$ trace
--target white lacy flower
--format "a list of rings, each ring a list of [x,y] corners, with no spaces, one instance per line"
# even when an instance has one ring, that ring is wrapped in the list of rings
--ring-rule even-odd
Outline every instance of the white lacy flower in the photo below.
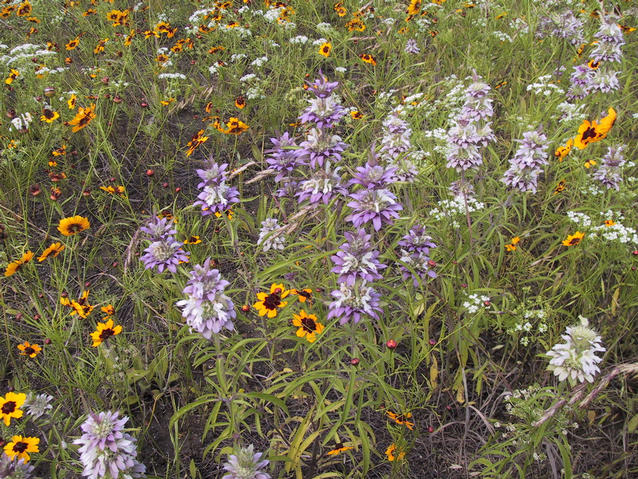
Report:
[[[566,378],[573,386],[577,381],[582,382],[586,380],[591,383],[595,374],[601,371],[596,364],[601,362],[603,358],[595,356],[595,352],[602,352],[606,351],[601,342],[601,338],[595,331],[588,327],[588,319],[579,315],[581,325],[567,327],[565,334],[561,337],[567,342],[556,344],[546,355],[551,358],[548,370],[552,371],[563,382]]]

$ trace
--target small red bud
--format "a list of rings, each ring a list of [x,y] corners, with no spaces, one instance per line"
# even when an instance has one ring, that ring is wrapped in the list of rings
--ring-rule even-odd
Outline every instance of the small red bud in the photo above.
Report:
[[[181,187],[176,187],[175,190],[176,193],[179,193],[181,191]]]
[[[245,304],[241,306],[241,308],[243,312],[248,312],[250,310],[250,306]]]
[[[119,263],[116,261],[115,260],[112,264],[112,266],[113,268],[117,267]]]
[[[161,185],[163,186],[161,187],[168,188],[169,184],[168,182],[165,182]]]
[[[638,250],[635,250],[631,253],[634,255],[638,255]]]
[[[282,289],[280,288],[276,288],[274,291],[275,294],[279,294],[282,293]]]
[[[146,175],[149,176],[149,177],[154,175],[154,171],[151,169],[147,169],[146,171]]]
[[[351,365],[355,366],[359,364],[360,361],[359,358],[352,358],[350,361]]]
[[[437,343],[436,342],[434,339],[430,339],[429,342],[430,345],[433,346]]]
[[[39,320],[41,316],[38,314],[34,314],[33,319],[37,321],[38,320]]]
[[[484,301],[484,305],[487,307],[488,307],[492,304],[491,303],[489,300],[485,300],[487,301]]]
[[[148,103],[146,101],[142,101],[140,104],[140,105],[142,108],[146,108],[148,107]]]
[[[428,432],[431,433],[435,432],[434,431],[434,430],[433,426],[429,426],[428,428]]]
[[[84,285],[85,288],[89,288],[91,286],[91,282],[90,281],[86,281]]]
[[[16,320],[21,320],[23,316],[22,313],[17,313],[16,316]]]
[[[44,341],[44,344],[47,345],[51,344],[51,340],[50,338],[46,338]]]
[[[465,283],[461,283],[461,287],[463,288],[467,288],[469,286]]]
[[[428,264],[430,267],[434,267],[438,265],[437,264],[436,262],[432,260],[428,260]]]
[[[386,343],[387,348],[391,349],[395,349],[397,346],[397,342],[393,339],[389,339]]]

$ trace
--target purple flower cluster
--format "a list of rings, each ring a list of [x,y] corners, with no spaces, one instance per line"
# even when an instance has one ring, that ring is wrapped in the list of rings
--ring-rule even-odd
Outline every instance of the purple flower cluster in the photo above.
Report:
[[[21,459],[14,460],[6,454],[2,454],[0,458],[0,478],[5,479],[29,479],[33,477],[32,475],[35,467],[25,462]]]
[[[332,261],[336,265],[331,271],[339,275],[337,281],[345,284],[350,287],[354,286],[356,281],[359,280],[371,282],[382,278],[380,270],[386,268],[386,265],[382,264],[378,261],[379,252],[373,249],[371,242],[371,235],[367,234],[364,229],[359,229],[356,233],[348,232],[344,234],[347,241],[341,245],[336,254],[331,257]]]
[[[329,82],[327,77],[320,72],[320,78],[309,84],[308,90],[315,94],[315,98],[309,101],[309,105],[299,118],[302,123],[313,123],[320,130],[332,128],[345,116],[346,112],[333,91],[338,86],[338,82]]]
[[[319,203],[328,204],[332,198],[333,194],[337,193],[343,196],[347,195],[348,191],[344,184],[339,173],[340,167],[332,168],[329,162],[323,168],[312,171],[307,179],[300,181],[297,186],[298,190],[295,195],[300,203],[306,200],[311,204],[317,204]]]
[[[395,174],[398,181],[413,181],[417,174],[417,170],[415,166],[409,158],[408,153],[412,146],[410,139],[412,132],[407,123],[399,117],[398,111],[393,111],[386,119],[383,123],[383,127],[384,133],[381,142],[381,147],[379,151],[380,158],[387,161],[396,167]]]
[[[201,214],[204,216],[210,215],[216,212],[222,212],[230,208],[231,204],[239,202],[239,193],[237,188],[227,185],[227,175],[226,170],[228,166],[226,163],[221,165],[213,162],[207,169],[198,169],[197,174],[202,180],[196,187],[202,190],[193,206],[201,206]]]
[[[275,147],[266,151],[269,155],[266,160],[270,168],[277,172],[275,179],[276,182],[280,182],[296,168],[302,164],[297,155],[297,150],[298,146],[294,138],[290,137],[289,133],[285,132],[282,136],[269,139]]]
[[[620,188],[620,184],[622,181],[622,168],[625,163],[625,161],[623,153],[624,145],[616,147],[609,147],[607,153],[603,158],[600,166],[592,176],[608,188],[613,188],[618,191]]]
[[[594,50],[590,53],[589,63],[575,66],[570,78],[571,85],[567,95],[570,100],[581,99],[594,92],[608,93],[620,88],[618,77],[619,72],[614,70],[613,64],[622,62],[622,47],[625,43],[622,31],[612,15],[601,18],[601,26],[595,35],[597,39]]]
[[[364,167],[357,167],[357,173],[351,183],[362,185],[361,189],[350,195],[351,200],[347,205],[354,211],[345,218],[358,228],[370,222],[376,231],[380,230],[383,224],[392,224],[395,218],[400,217],[398,212],[403,209],[401,204],[397,202],[396,196],[385,187],[395,180],[394,174],[397,169],[392,167],[384,168],[375,163],[368,162]]]
[[[253,444],[249,446],[239,448],[234,454],[229,456],[228,460],[224,465],[224,470],[228,472],[221,479],[271,479],[270,475],[262,470],[269,464],[269,460],[261,460],[262,452],[255,453]]]
[[[232,319],[236,318],[236,314],[232,300],[224,294],[224,289],[229,283],[223,280],[219,271],[211,268],[211,260],[209,257],[203,265],[196,265],[194,270],[190,272],[190,279],[183,291],[187,298],[176,303],[178,307],[183,307],[182,315],[190,327],[201,334],[205,338],[210,340],[213,334],[217,334],[224,328],[234,330]]]
[[[529,191],[536,194],[538,177],[542,170],[542,166],[548,164],[547,157],[547,137],[537,129],[523,133],[523,140],[516,140],[520,145],[513,158],[509,161],[510,167],[504,174],[502,181],[508,186],[524,192]]]
[[[181,262],[188,262],[189,258],[189,253],[184,251],[180,242],[176,241],[174,236],[177,232],[169,223],[170,219],[155,217],[151,218],[147,224],[139,229],[148,235],[151,243],[144,251],[144,255],[139,258],[144,263],[145,269],[150,269],[157,268],[158,273],[162,273],[165,269],[173,273],[177,271],[177,265]]]
[[[136,439],[124,431],[124,426],[128,420],[126,416],[119,418],[119,412],[109,412],[91,413],[80,427],[83,432],[81,437],[72,442],[79,445],[80,460],[84,467],[82,475],[91,479],[106,478],[110,479],[143,477],[145,472],[145,466],[137,461]]]
[[[334,299],[330,304],[327,319],[338,317],[341,325],[353,320],[356,325],[364,314],[378,320],[379,318],[377,313],[382,311],[380,307],[380,294],[364,281],[360,281],[351,286],[344,282],[340,283],[339,289],[332,291],[331,294]]]
[[[436,272],[431,269],[436,264],[429,258],[430,248],[435,248],[436,246],[431,240],[430,236],[426,235],[424,226],[417,224],[411,228],[407,235],[406,235],[397,243],[401,248],[401,256],[400,261],[406,265],[401,265],[402,276],[404,280],[412,278],[414,286],[418,286],[419,280],[423,281],[425,277],[436,278]]]
[[[455,168],[458,172],[479,168],[482,163],[482,157],[480,149],[495,139],[491,127],[491,118],[493,114],[492,100],[488,95],[490,89],[489,85],[485,83],[475,74],[473,78],[473,83],[468,87],[465,102],[459,114],[447,134],[447,168]]]
[[[536,34],[537,38],[543,38],[547,37],[560,38],[567,40],[571,45],[579,45],[584,43],[583,30],[583,22],[576,17],[570,9],[559,12],[554,12],[547,16],[541,17],[538,24]]]

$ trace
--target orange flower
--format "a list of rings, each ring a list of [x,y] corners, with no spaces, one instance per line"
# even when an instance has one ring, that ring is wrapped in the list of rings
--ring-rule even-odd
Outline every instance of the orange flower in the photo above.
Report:
[[[73,119],[69,122],[64,123],[67,126],[73,126],[72,131],[74,133],[82,129],[88,125],[96,116],[95,112],[96,104],[92,104],[86,108],[80,107],[78,112]]]
[[[586,234],[578,231],[573,235],[568,235],[567,239],[566,239],[561,243],[565,246],[572,246],[577,245],[581,242],[585,235]]]

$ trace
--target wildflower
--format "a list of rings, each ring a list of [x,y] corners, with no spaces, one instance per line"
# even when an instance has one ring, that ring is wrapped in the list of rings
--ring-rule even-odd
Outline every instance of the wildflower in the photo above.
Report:
[[[207,169],[199,169],[195,171],[202,180],[196,187],[204,190],[198,195],[198,199],[192,206],[201,206],[201,215],[206,216],[218,212],[222,212],[228,210],[232,203],[239,203],[239,191],[234,187],[229,186],[226,182],[227,178],[226,171],[228,164],[211,163]]]
[[[199,235],[193,235],[188,238],[189,239],[184,240],[183,244],[198,244],[202,242]]]
[[[38,445],[41,439],[33,437],[25,437],[18,435],[12,437],[11,441],[3,447],[6,455],[13,459],[17,456],[18,460],[22,460],[26,464],[30,459],[29,453],[39,452],[39,448]]]
[[[319,46],[319,54],[322,55],[327,58],[330,54],[332,49],[332,44],[329,42],[325,42]]]
[[[605,156],[603,157],[600,168],[594,173],[593,177],[608,188],[613,188],[618,191],[620,188],[620,183],[622,182],[622,178],[621,174],[625,161],[623,153],[624,145],[616,147],[609,147]]]
[[[299,328],[296,333],[297,337],[304,338],[309,342],[312,343],[316,341],[317,335],[322,333],[324,329],[324,325],[318,322],[316,315],[312,314],[308,314],[302,309],[299,314],[293,314],[293,319],[292,321],[293,325]]]
[[[23,343],[18,345],[17,348],[21,351],[20,354],[21,355],[27,356],[31,358],[34,358],[41,352],[42,348],[37,344],[30,344],[27,340]]]
[[[11,418],[21,418],[24,412],[20,409],[26,400],[26,394],[20,393],[8,392],[4,397],[0,397],[0,417],[4,422],[5,426],[10,426],[11,422]]]
[[[70,41],[65,45],[66,50],[70,51],[71,50],[75,49],[79,44],[80,40],[80,36],[77,37]]]
[[[20,74],[20,72],[18,70],[12,69],[11,68],[9,76],[5,79],[5,84],[10,85]]]
[[[313,293],[312,289],[308,288],[304,288],[303,290],[298,290],[294,289],[290,290],[290,293],[298,296],[298,300],[302,303],[305,303],[307,300],[310,305],[312,305],[313,300],[312,299],[312,293]]]
[[[25,252],[20,259],[15,261],[8,264],[5,273],[5,277],[9,277],[16,273],[22,266],[30,261],[34,257],[34,253],[30,251]]]
[[[51,123],[61,116],[58,112],[45,108],[44,110],[43,108],[43,113],[41,116],[41,120],[42,122]]]
[[[512,239],[510,243],[505,245],[505,249],[509,252],[514,251],[518,248],[517,247],[516,245],[520,242],[520,237],[517,236],[513,238]]]
[[[16,15],[19,16],[27,16],[31,14],[32,10],[32,6],[28,0],[25,0],[19,5],[17,10],[16,11]]]
[[[79,107],[78,112],[73,119],[69,122],[65,123],[66,126],[73,126],[72,131],[74,133],[84,128],[96,117],[95,110],[96,107],[95,104],[91,104],[88,108]]]
[[[241,96],[236,97],[234,102],[235,106],[239,109],[243,109],[246,105],[246,101],[244,97],[240,95]]]
[[[529,191],[536,193],[538,176],[542,171],[541,166],[548,164],[546,156],[547,142],[547,137],[537,129],[523,133],[524,140],[518,140],[520,145],[512,159],[509,160],[510,167],[504,174],[502,180],[506,185],[524,192]]]
[[[366,63],[368,63],[374,66],[376,66],[377,63],[375,57],[369,54],[360,54],[359,56],[362,61]]]
[[[276,317],[278,310],[286,306],[287,302],[282,300],[291,293],[289,291],[284,289],[283,284],[279,284],[273,283],[270,288],[270,293],[265,293],[261,292],[256,294],[259,301],[253,304],[253,307],[257,309],[261,317],[267,315],[268,318],[272,318]]]
[[[58,242],[57,243],[53,243],[47,248],[43,252],[38,258],[38,262],[42,262],[50,257],[55,257],[59,255],[61,251],[65,250],[65,245]]]
[[[128,420],[126,416],[119,418],[119,412],[106,411],[98,414],[91,412],[81,426],[83,433],[81,437],[72,442],[79,445],[80,460],[84,467],[82,475],[91,479],[104,478],[112,478],[117,479],[121,473],[124,478],[130,477],[134,478],[143,477],[145,470],[145,466],[137,461],[137,454],[136,439],[124,431],[124,426]]]
[[[62,235],[67,236],[71,236],[81,232],[89,228],[90,224],[88,218],[77,215],[76,216],[64,218],[59,221],[58,229]]]
[[[331,257],[332,261],[336,266],[330,271],[339,274],[338,282],[343,282],[350,286],[354,286],[357,279],[371,282],[383,278],[379,271],[387,267],[378,261],[379,252],[374,249],[370,241],[371,235],[366,233],[364,229],[358,229],[356,233],[347,232],[343,233],[347,241],[341,245],[336,254]]]
[[[330,455],[336,455],[340,454],[345,451],[353,449],[354,448],[350,446],[346,446],[342,443],[340,442],[336,444],[335,445],[332,450],[329,451],[325,454]]]
[[[270,138],[273,148],[265,151],[268,155],[266,161],[269,167],[277,172],[275,179],[276,182],[281,181],[286,175],[294,170],[297,166],[301,164],[295,150],[297,146],[294,138],[290,136],[288,132],[283,133],[280,137]]]
[[[570,138],[567,142],[565,146],[559,146],[555,151],[554,156],[558,158],[559,162],[562,162],[567,155],[569,154],[574,143],[574,142],[573,138]]]
[[[227,128],[222,132],[226,134],[231,134],[238,135],[249,129],[248,125],[237,118],[231,117],[226,124]]]
[[[298,117],[302,124],[310,122],[315,123],[316,128],[321,130],[332,127],[341,120],[346,113],[337,96],[331,92],[338,86],[338,82],[329,82],[327,77],[320,73],[319,78],[312,83],[308,85],[308,90],[314,93],[316,97],[309,101],[310,106]],[[328,136],[332,141],[332,137]]]
[[[328,130],[329,121],[325,123],[325,128],[311,128],[306,135],[306,140],[301,143],[295,153],[299,164],[309,164],[312,168],[323,167],[325,162],[329,160],[336,162],[341,160],[341,154],[347,147],[340,136],[331,134]],[[339,118],[341,117],[341,112],[338,112]]]
[[[108,316],[106,317],[111,316],[115,314],[115,310],[113,306],[114,305],[109,304],[100,308],[102,312],[106,314]]]
[[[572,235],[568,235],[567,239],[566,239],[561,243],[565,246],[572,246],[577,245],[581,242],[585,235],[586,234],[579,231],[576,231],[576,233]]]
[[[181,248],[182,244],[177,241],[171,236],[166,237],[152,242],[144,251],[146,254],[140,257],[140,260],[144,262],[145,269],[150,269],[157,268],[158,272],[162,273],[165,269],[176,274],[178,264],[182,262],[188,262],[188,257],[190,253],[185,251]]]
[[[204,136],[204,130],[199,130],[191,139],[187,144],[189,148],[187,152],[186,151],[186,156],[190,156],[194,151],[194,150],[207,141],[210,137]]]
[[[269,460],[261,460],[263,453],[259,452],[255,454],[254,447],[252,444],[247,447],[241,447],[235,450],[234,454],[230,455],[227,461],[224,465],[224,470],[228,472],[221,479],[271,479],[270,475],[262,470],[269,464]]]
[[[168,236],[177,234],[177,232],[170,223],[170,218],[167,217],[153,216],[146,224],[139,229],[148,235],[151,241],[156,241],[165,237]]]
[[[400,451],[395,455],[397,451],[397,447],[395,443],[391,443],[386,450],[385,453],[387,457],[388,461],[398,461],[402,460],[405,456],[405,452],[404,451]]]
[[[416,40],[412,38],[407,40],[406,45],[404,49],[404,52],[410,54],[416,54],[420,53],[420,49]]]
[[[349,196],[353,199],[346,205],[354,211],[344,219],[351,221],[355,227],[359,227],[371,221],[375,230],[379,231],[384,223],[392,224],[395,218],[399,217],[398,211],[403,209],[402,205],[396,201],[396,196],[387,189],[362,189],[354,193]]]
[[[348,31],[352,32],[353,31],[363,32],[366,28],[366,26],[363,21],[359,18],[353,18],[352,20],[348,21],[345,25],[348,30]]]
[[[35,395],[30,392],[27,396],[25,404],[26,411],[28,415],[35,419],[36,419],[45,414],[48,410],[52,409],[51,401],[54,399],[51,395],[43,394]]]
[[[384,134],[381,141],[381,146],[379,153],[382,158],[392,161],[396,160],[402,154],[407,152],[412,147],[410,139],[412,131],[409,127],[407,122],[400,118],[398,112],[394,112],[386,118],[383,123],[383,128]]]
[[[71,316],[78,314],[82,318],[87,318],[94,308],[94,306],[88,303],[89,290],[85,290],[82,294],[78,301],[73,300],[69,301],[68,298],[61,297],[61,304],[72,307]]]
[[[281,229],[278,224],[278,220],[274,218],[268,218],[262,221],[258,240],[257,241],[257,245],[262,247],[264,252],[270,249],[283,250],[285,246],[286,239],[282,232],[277,230]]]
[[[400,425],[405,425],[408,429],[413,430],[414,426],[413,422],[409,421],[412,417],[411,413],[402,414],[398,415],[389,410],[385,412],[391,420]]]
[[[31,479],[35,467],[26,463],[23,459],[13,460],[9,455],[2,455],[0,458],[0,477],[10,479]]]
[[[567,327],[565,333],[561,337],[567,342],[557,344],[545,354],[551,358],[548,368],[562,381],[568,380],[573,387],[577,381],[582,382],[586,380],[591,383],[595,374],[600,371],[597,364],[603,360],[594,353],[606,351],[601,342],[601,338],[598,333],[589,327],[588,319],[579,315],[580,325]]]
[[[349,286],[345,283],[340,283],[340,288],[331,292],[331,294],[334,299],[330,304],[327,320],[338,316],[341,326],[351,320],[356,324],[361,320],[362,316],[366,315],[378,320],[379,318],[377,313],[382,311],[379,306],[380,300],[380,294],[364,282],[356,282],[353,286]]]
[[[108,319],[107,323],[98,323],[95,331],[91,335],[93,342],[92,346],[97,347],[103,343],[107,339],[112,336],[120,334],[122,331],[122,326],[120,325],[115,326],[112,319]]]
[[[591,122],[587,120],[584,121],[579,128],[578,134],[574,139],[574,146],[582,150],[589,144],[604,139],[614,124],[617,116],[615,110],[611,107],[609,107],[607,116],[603,117],[598,124],[595,119]]]
[[[217,269],[211,269],[213,262],[209,257],[202,265],[196,265],[194,270],[190,272],[190,278],[183,291],[187,299],[178,301],[176,305],[184,308],[181,313],[189,326],[210,340],[213,334],[217,334],[224,328],[234,330],[233,320],[236,316],[233,302],[224,292],[225,287],[229,285],[228,281],[223,280],[220,273]]]

